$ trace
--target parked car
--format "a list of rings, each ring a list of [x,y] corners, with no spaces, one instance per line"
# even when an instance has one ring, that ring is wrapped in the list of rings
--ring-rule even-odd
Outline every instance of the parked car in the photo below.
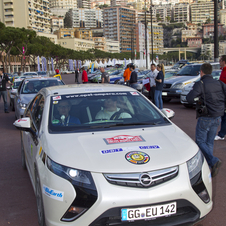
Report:
[[[14,103],[14,99],[16,95],[17,91],[17,90],[23,79],[24,78],[17,78],[16,80],[15,78],[8,92],[9,93],[10,101],[10,105],[12,109],[12,111],[15,111]]]
[[[169,79],[165,79],[164,81],[162,93],[162,97],[164,101],[170,101],[171,99],[180,98],[181,93],[183,88],[187,85],[195,81],[199,78],[200,68],[202,64],[194,64],[187,65],[182,68],[179,72],[170,78]],[[218,63],[211,63],[213,69],[220,69],[220,64]]]
[[[37,77],[38,75],[38,73],[36,72],[25,72],[24,71],[23,76],[28,77]]]
[[[63,81],[59,79],[55,78],[47,78],[41,77],[43,78],[26,78],[23,80],[18,88],[16,95],[14,99],[15,115],[16,118],[22,118],[24,113],[24,111],[27,105],[32,99],[42,88],[51,86],[56,85],[64,85]]]
[[[193,104],[189,104],[186,99],[187,94],[191,91],[193,86],[195,82],[200,80],[200,76],[196,79],[197,80],[187,85],[183,88],[181,93],[180,100],[183,105],[188,108],[190,108],[194,106],[195,106],[195,101]],[[217,80],[219,80],[220,76],[222,70],[213,70],[212,73],[213,78]]]
[[[48,77],[49,76],[47,71],[37,71],[38,76],[44,77]]]
[[[115,225],[126,224],[147,225],[147,221],[154,225],[171,225],[192,224],[206,216],[212,210],[212,183],[210,170],[204,157],[195,142],[168,119],[173,116],[174,112],[166,108],[162,112],[138,92],[129,87],[117,85],[113,86],[89,84],[91,85],[72,85],[61,87],[43,88],[33,99],[28,106],[24,114],[24,118],[15,121],[14,125],[22,132],[21,139],[21,156],[23,168],[28,170],[37,201],[38,217],[39,224],[48,226],[53,225]],[[114,108],[108,116],[104,109]]]

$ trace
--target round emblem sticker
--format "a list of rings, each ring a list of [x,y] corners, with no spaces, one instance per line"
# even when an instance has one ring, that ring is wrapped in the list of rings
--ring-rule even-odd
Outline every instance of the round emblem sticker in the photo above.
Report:
[[[143,164],[147,163],[150,159],[149,155],[143,152],[137,151],[133,151],[128,153],[125,155],[126,160],[130,162],[130,163],[137,164]]]

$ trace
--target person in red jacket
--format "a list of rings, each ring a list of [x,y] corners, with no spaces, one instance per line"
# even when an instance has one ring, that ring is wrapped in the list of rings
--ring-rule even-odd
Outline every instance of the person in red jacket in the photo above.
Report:
[[[218,135],[215,136],[215,140],[224,140],[224,138],[226,134],[226,114],[224,111],[224,115],[221,118],[221,128],[219,132],[218,131]],[[219,80],[226,84],[226,55],[222,55],[219,60],[220,65],[222,70]]]
[[[88,76],[86,71],[84,67],[82,67],[82,82],[84,83],[88,83]]]

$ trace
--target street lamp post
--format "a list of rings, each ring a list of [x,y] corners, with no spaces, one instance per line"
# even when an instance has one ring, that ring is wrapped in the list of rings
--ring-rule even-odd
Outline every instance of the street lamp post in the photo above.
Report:
[[[146,10],[146,0],[145,1],[145,50],[146,56],[145,54],[146,58],[146,69],[148,69],[148,56],[147,55],[149,51],[147,49],[147,25]]]
[[[217,7],[218,3],[217,0],[214,0],[214,62],[218,62],[219,53],[218,48],[218,28],[217,13]]]
[[[151,2],[150,10],[151,12],[150,11],[151,15],[151,41],[152,55],[152,64],[153,62],[153,32],[152,19],[152,0],[150,0]]]

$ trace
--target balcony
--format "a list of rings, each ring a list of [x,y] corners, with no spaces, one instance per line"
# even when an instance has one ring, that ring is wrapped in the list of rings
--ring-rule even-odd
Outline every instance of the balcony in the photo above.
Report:
[[[4,9],[13,9],[13,4],[4,4]]]

